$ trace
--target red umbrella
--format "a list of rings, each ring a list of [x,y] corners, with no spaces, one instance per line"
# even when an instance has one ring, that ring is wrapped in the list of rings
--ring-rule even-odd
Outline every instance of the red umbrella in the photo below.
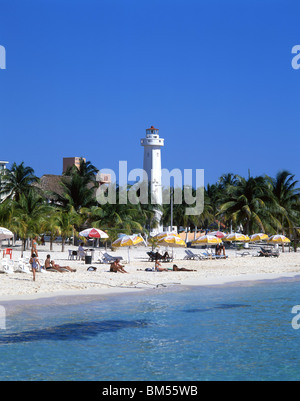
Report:
[[[87,229],[79,233],[80,236],[91,238],[99,238],[104,239],[109,238],[108,234],[103,231],[99,229],[93,228],[89,228],[91,229]]]
[[[226,234],[220,231],[215,231],[208,234],[214,236],[218,238],[223,238],[227,235]]]

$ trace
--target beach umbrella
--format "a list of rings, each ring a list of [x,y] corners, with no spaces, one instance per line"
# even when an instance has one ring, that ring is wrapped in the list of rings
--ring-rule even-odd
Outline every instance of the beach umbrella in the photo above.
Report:
[[[210,235],[214,236],[218,238],[224,238],[227,234],[224,233],[220,231],[213,231],[215,232],[211,232],[207,234]]]
[[[173,247],[186,247],[186,243],[185,242],[182,238],[177,235],[170,234],[162,237],[158,240],[158,244],[161,245]]]
[[[216,245],[222,242],[223,241],[219,238],[215,236],[209,234],[200,237],[194,241],[193,240],[192,245]]]
[[[156,238],[159,240],[163,238],[169,237],[170,236],[179,237],[178,234],[177,234],[173,232],[162,232],[157,234],[153,237]]]
[[[96,228],[90,228],[80,232],[79,235],[87,238],[94,238],[105,239],[109,238],[108,234],[101,230]]]
[[[128,247],[128,261],[130,264],[130,254],[129,249],[131,246],[135,246],[142,245],[147,246],[146,242],[140,234],[128,235],[124,235],[123,233],[117,240],[113,242],[112,247],[116,247],[114,248],[121,247]]]
[[[170,235],[166,235],[159,239],[158,241],[158,245],[160,245],[172,248],[172,260],[173,258],[173,248],[177,247],[186,247],[186,243],[185,242],[182,238],[175,234],[171,233],[168,234]]]
[[[263,233],[256,233],[258,234],[254,234],[250,236],[250,240],[251,242],[264,241],[269,239],[268,235]]]
[[[290,239],[289,239],[283,235],[274,235],[270,237],[268,242],[269,242],[277,244],[281,243],[281,244],[285,243],[289,243],[291,242]]]
[[[224,241],[241,242],[249,242],[250,240],[250,238],[246,235],[239,233],[232,233],[223,238]]]
[[[3,227],[0,227],[0,241],[8,239],[12,239],[14,236],[14,234],[9,230]]]

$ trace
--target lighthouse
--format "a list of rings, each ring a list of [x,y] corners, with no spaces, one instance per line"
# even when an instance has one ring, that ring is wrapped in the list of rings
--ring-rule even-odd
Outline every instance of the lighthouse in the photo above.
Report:
[[[151,199],[152,204],[162,205],[163,202],[162,197],[162,180],[161,157],[161,149],[164,145],[164,139],[159,137],[159,129],[155,128],[152,126],[146,130],[146,137],[141,140],[141,144],[144,148],[144,161],[143,168],[146,174],[148,179],[148,183],[150,183]],[[156,231],[162,231],[162,223],[161,225],[162,212],[158,210],[156,212],[156,219],[158,222],[158,226]]]

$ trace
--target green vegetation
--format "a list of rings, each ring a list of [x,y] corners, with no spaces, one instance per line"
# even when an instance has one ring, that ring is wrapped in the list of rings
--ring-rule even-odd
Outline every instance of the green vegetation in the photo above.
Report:
[[[14,163],[1,177],[0,192],[2,199],[0,206],[0,225],[12,230],[23,242],[24,250],[28,239],[43,233],[50,235],[52,243],[57,236],[62,236],[62,251],[66,238],[75,236],[81,229],[92,226],[107,231],[112,242],[120,232],[130,234],[139,232],[148,234],[155,226],[155,208],[163,210],[163,224],[168,227],[171,223],[171,204],[160,206],[148,204],[123,204],[118,201],[120,188],[116,187],[116,204],[98,205],[96,198],[97,183],[96,178],[97,169],[90,163],[82,160],[80,169],[72,168],[61,178],[59,191],[50,196],[48,191],[42,190],[32,168]],[[281,171],[274,178],[267,176],[251,177],[250,172],[247,178],[232,174],[223,175],[214,185],[208,184],[204,191],[205,204],[203,213],[198,216],[188,216],[185,212],[187,204],[173,204],[173,225],[191,228],[237,230],[249,235],[255,232],[278,233],[297,238],[300,225],[300,190],[294,175],[287,171]]]

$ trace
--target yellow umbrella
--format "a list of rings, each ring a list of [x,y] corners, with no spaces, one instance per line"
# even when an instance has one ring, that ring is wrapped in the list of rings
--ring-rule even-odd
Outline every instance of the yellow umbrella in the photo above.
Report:
[[[180,238],[179,236],[175,235],[166,235],[158,240],[158,244],[172,247],[186,247],[186,245],[185,241]]]
[[[267,235],[263,233],[259,233],[251,235],[250,240],[251,242],[262,241],[267,240],[269,239],[268,235]]]
[[[133,234],[135,235],[121,235],[117,240],[113,242],[112,247],[128,247],[128,261],[130,264],[130,260],[129,247],[134,246],[141,245],[145,245],[146,247],[146,244],[144,240],[141,235]]]
[[[286,237],[282,235],[274,235],[270,237],[268,242],[280,244],[278,243],[290,243],[291,241]]]
[[[170,234],[172,235],[167,235],[163,237],[158,240],[158,245],[163,245],[168,247],[172,247],[172,260],[173,258],[173,248],[176,247],[186,247],[186,245],[185,241],[181,239],[178,235]]]
[[[219,238],[215,236],[211,235],[205,235],[200,237],[191,243],[193,244],[191,245],[200,245],[209,244],[216,245],[222,242],[223,241]]]
[[[162,232],[160,233],[155,235],[155,238],[159,239],[159,240],[163,238],[171,236],[178,237],[179,237],[176,233],[168,232]]]
[[[249,242],[250,240],[250,238],[246,235],[238,233],[232,233],[223,238],[224,242],[225,241],[246,242]]]

